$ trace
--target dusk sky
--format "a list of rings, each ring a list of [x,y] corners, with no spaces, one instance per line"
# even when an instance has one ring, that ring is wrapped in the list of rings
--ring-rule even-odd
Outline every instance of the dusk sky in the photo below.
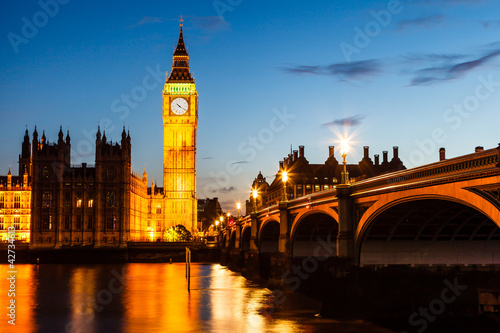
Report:
[[[163,155],[162,93],[166,72],[171,70],[172,54],[178,38],[180,14],[184,19],[184,35],[199,96],[197,164],[198,198],[218,197],[224,210],[235,210],[236,202],[249,198],[251,184],[259,171],[271,182],[278,169],[278,161],[300,145],[304,145],[306,158],[312,163],[323,163],[327,158],[329,145],[339,146],[339,135],[346,131],[352,142],[348,163],[361,161],[364,145],[370,146],[370,157],[387,149],[392,159],[392,146],[399,146],[400,157],[408,168],[437,161],[439,147],[445,147],[447,158],[473,153],[475,146],[497,147],[500,137],[498,130],[500,118],[500,2],[491,0],[335,1],[261,1],[239,0],[179,1],[130,1],[112,2],[94,1],[3,1],[0,17],[1,35],[0,63],[1,68],[0,113],[2,120],[0,135],[0,174],[6,175],[10,164],[15,174],[26,125],[31,135],[36,123],[39,134],[44,130],[49,141],[56,142],[60,124],[71,133],[72,164],[95,163],[95,133],[99,124],[109,140],[118,141],[124,125],[132,137],[132,169],[141,175],[146,165],[150,184],[153,178],[161,186]]]

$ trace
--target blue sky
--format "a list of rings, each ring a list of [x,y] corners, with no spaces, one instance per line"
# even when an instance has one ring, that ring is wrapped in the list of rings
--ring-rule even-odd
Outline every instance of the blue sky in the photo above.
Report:
[[[166,71],[170,71],[173,51],[178,37],[180,14],[184,16],[184,34],[199,95],[198,154],[198,197],[219,197],[224,209],[235,210],[235,201],[248,199],[251,183],[260,170],[271,181],[278,168],[278,161],[300,145],[305,145],[305,155],[311,163],[323,163],[327,157],[329,145],[339,145],[339,133],[348,132],[353,145],[347,160],[351,164],[362,159],[362,146],[369,145],[371,157],[387,149],[391,159],[393,146],[399,146],[400,156],[408,168],[437,161],[439,147],[446,147],[448,158],[473,152],[475,146],[496,147],[500,139],[497,134],[500,117],[500,3],[491,0],[335,1],[255,1],[241,0],[189,1],[121,1],[120,5],[99,1],[43,1],[4,2],[0,17],[1,37],[0,60],[0,115],[2,119],[0,135],[0,174],[6,174],[10,165],[17,174],[17,161],[26,124],[31,134],[36,123],[40,133],[44,128],[49,141],[55,141],[61,123],[65,131],[69,127],[72,143],[72,163],[94,162],[94,136],[98,123],[105,127],[108,139],[119,140],[122,127],[126,126],[132,138],[132,168],[141,175],[145,164],[150,178],[162,182],[162,90]]]

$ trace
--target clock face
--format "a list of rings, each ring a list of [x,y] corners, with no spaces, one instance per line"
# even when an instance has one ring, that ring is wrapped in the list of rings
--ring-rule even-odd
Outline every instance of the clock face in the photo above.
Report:
[[[187,112],[189,106],[187,101],[183,98],[177,98],[173,100],[171,104],[171,108],[172,112],[178,115],[181,115]]]

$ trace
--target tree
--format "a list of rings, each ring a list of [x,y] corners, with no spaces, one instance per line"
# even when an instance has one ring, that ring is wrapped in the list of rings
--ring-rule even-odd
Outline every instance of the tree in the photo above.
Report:
[[[179,225],[168,228],[164,233],[163,236],[164,241],[169,242],[186,242],[191,240],[192,236],[190,232],[185,227],[185,226],[179,224]]]

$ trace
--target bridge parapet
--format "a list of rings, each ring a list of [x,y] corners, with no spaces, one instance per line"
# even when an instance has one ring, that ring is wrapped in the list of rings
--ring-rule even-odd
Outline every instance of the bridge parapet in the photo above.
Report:
[[[464,179],[469,179],[481,177],[493,174],[500,174],[500,165],[499,158],[500,152],[499,148],[487,150],[455,158],[449,159],[426,165],[406,170],[394,172],[353,183],[353,193],[358,194],[368,191],[389,187],[411,185],[426,183],[428,180],[444,182],[451,181],[455,181],[459,178]]]

